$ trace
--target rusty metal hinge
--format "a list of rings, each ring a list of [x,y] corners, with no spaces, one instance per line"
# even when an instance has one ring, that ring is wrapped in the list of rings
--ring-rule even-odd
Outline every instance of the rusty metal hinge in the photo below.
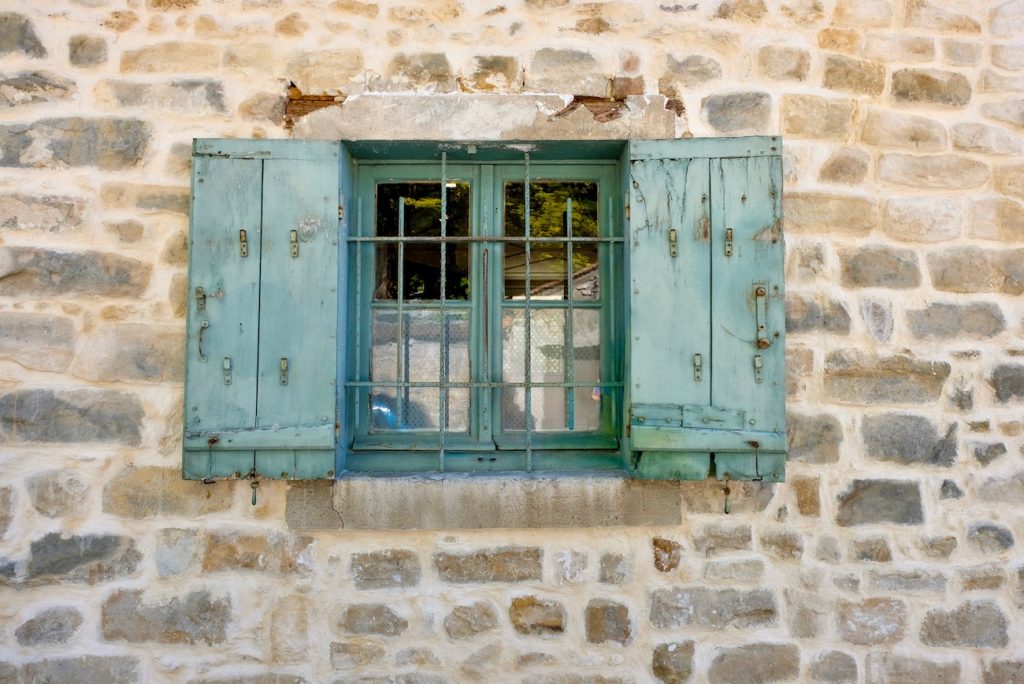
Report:
[[[243,258],[248,256],[249,252],[247,233],[245,229],[239,230],[240,253]]]
[[[298,257],[299,251],[298,238],[298,234],[297,230],[290,230],[290,253],[293,258]]]
[[[733,235],[734,233],[732,228],[727,228],[725,234],[725,256],[730,258],[733,254]]]
[[[678,231],[675,229],[670,229],[668,234],[669,244],[669,252],[671,257],[675,258],[678,254]]]
[[[204,288],[200,286],[195,288],[196,310],[198,312],[204,312],[206,308],[206,294]]]

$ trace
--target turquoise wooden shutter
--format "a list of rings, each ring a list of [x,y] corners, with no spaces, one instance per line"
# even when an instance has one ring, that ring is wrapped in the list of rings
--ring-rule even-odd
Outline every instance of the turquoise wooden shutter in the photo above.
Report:
[[[723,140],[639,141],[630,143],[629,253],[630,257],[629,430],[632,475],[650,479],[704,479],[713,469],[718,478],[780,480],[784,478],[785,444],[784,325],[781,144],[777,138],[739,138]]]
[[[335,470],[339,257],[339,144],[315,141],[199,140],[194,146],[188,338],[189,352],[186,360],[184,467],[185,478],[260,476],[270,478],[303,479],[333,476]]]

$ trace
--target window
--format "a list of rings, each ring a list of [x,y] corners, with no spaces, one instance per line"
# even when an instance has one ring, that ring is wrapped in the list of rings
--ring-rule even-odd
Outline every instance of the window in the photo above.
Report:
[[[330,477],[343,472],[586,471],[616,469],[644,478],[782,479],[785,447],[780,142],[772,137],[722,140],[547,143],[433,143],[197,140],[194,148],[184,463],[186,478],[262,476],[295,479]]]

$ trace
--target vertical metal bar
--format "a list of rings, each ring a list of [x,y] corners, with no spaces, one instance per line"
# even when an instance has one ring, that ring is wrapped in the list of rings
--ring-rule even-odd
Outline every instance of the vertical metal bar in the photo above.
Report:
[[[362,363],[362,354],[359,350],[362,343],[361,333],[362,317],[362,242],[356,242],[355,280],[355,307],[354,338],[356,342],[356,365],[355,380],[368,380],[369,377],[364,378],[361,373]],[[361,422],[360,417],[362,415],[359,409],[360,397],[365,390],[359,387],[352,388],[352,415],[356,425]],[[356,232],[358,236],[363,236],[363,203],[361,193],[357,200],[357,221]],[[366,425],[372,425],[372,411],[367,403],[368,418]],[[367,307],[372,307],[372,301]],[[371,354],[372,352],[372,339],[371,341]]]
[[[396,379],[400,384],[396,395],[397,429],[405,428],[404,413],[404,405],[408,400],[408,379],[405,375],[407,364],[403,363],[406,352],[405,326],[403,306],[404,288],[404,248],[405,196],[399,198],[398,233],[397,299],[398,333],[396,352]]]
[[[598,382],[610,379],[619,380],[625,377],[624,367],[615,367],[615,358],[618,353],[620,363],[625,364],[625,340],[616,324],[616,298],[610,295],[616,281],[615,266],[617,244],[601,242],[598,246],[598,295],[600,299],[602,311],[606,311],[609,324],[607,329],[601,328],[601,340],[610,340],[611,344],[601,345]],[[606,399],[605,387],[599,385],[599,413],[602,417],[602,424],[608,424],[605,420],[605,410],[610,411],[615,402]],[[607,205],[608,226],[613,226],[615,221],[613,212],[613,199],[609,195]],[[608,263],[607,289],[601,269],[601,264]],[[619,429],[617,423],[618,419],[614,413],[610,419],[614,429]],[[605,376],[606,364],[611,364],[613,369],[610,376]],[[625,401],[624,394],[619,390],[612,389],[611,392],[619,392],[619,402]],[[604,230],[599,221],[599,234]]]
[[[566,199],[566,217],[565,224],[567,241],[567,280],[566,284],[568,299],[568,311],[564,333],[566,338],[564,344],[565,356],[570,386],[567,390],[567,427],[569,431],[574,431],[574,397],[575,393],[574,354],[574,329],[573,278],[574,272],[572,232],[573,228],[573,204],[571,196]]]
[[[440,228],[441,245],[440,274],[440,314],[441,318],[439,409],[439,470],[444,473],[445,467],[445,439],[447,428],[447,412],[449,371],[448,366],[448,354],[449,332],[445,309],[446,305],[446,269],[447,247],[446,241],[447,215],[447,152],[442,150],[441,161],[441,205]]]
[[[532,437],[532,426],[531,345],[531,239],[530,188],[530,156],[528,152],[524,156],[524,214],[525,278],[525,336],[524,371],[526,450],[526,468],[528,472],[533,470]]]

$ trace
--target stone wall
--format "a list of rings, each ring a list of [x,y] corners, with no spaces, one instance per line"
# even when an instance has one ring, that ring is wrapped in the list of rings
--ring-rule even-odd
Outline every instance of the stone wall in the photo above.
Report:
[[[0,681],[372,682],[522,681],[543,683],[681,681],[1024,682],[1024,100],[1024,0],[672,0],[644,2],[395,0],[25,0],[0,14]],[[612,527],[544,528],[359,531],[346,528],[342,485],[304,485],[264,482],[252,507],[248,483],[185,483],[179,476],[189,152],[192,137],[599,138],[735,135],[784,134],[785,156],[791,452],[785,484],[733,484],[729,516],[720,483],[687,483],[607,494],[642,514],[580,521]]]

